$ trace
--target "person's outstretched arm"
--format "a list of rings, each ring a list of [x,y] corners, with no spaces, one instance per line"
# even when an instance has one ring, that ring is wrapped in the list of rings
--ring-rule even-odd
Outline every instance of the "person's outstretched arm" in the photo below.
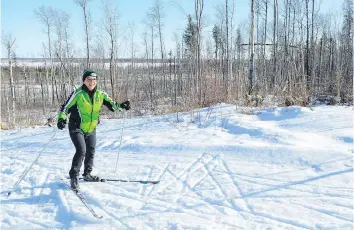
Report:
[[[109,97],[107,93],[103,92],[103,103],[109,110],[113,112],[118,111],[121,109],[129,110],[130,108],[130,103],[129,101],[119,102],[115,102]]]

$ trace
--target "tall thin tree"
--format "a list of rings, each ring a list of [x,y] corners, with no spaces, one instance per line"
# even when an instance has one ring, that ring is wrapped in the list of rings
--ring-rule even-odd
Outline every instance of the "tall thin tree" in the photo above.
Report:
[[[251,0],[251,20],[250,39],[250,47],[249,52],[250,56],[249,73],[249,87],[248,92],[250,96],[252,93],[253,88],[254,72],[254,0]]]
[[[111,0],[104,0],[102,1],[104,13],[104,18],[102,24],[104,28],[104,30],[107,34],[109,39],[109,76],[110,80],[112,97],[115,98],[116,94],[115,93],[115,63],[114,59],[116,58],[116,54],[115,53],[117,46],[118,27],[119,15],[117,7],[114,4]]]
[[[2,40],[3,45],[5,46],[7,51],[7,55],[9,66],[10,83],[11,95],[11,101],[12,109],[11,107],[12,112],[11,117],[9,113],[9,118],[12,117],[12,125],[15,126],[16,120],[16,111],[15,104],[16,100],[15,95],[15,89],[13,72],[12,63],[13,46],[14,46],[16,39],[12,38],[12,36],[13,35],[9,34],[5,36],[4,36]]]
[[[90,13],[88,9],[88,2],[91,0],[74,0],[75,3],[81,7],[83,13],[84,19],[85,34],[86,48],[86,65],[89,69],[90,65],[90,43],[91,27],[90,29],[91,24],[91,20]]]
[[[53,10],[49,5],[48,7],[44,6],[40,6],[39,8],[34,10],[35,15],[37,16],[44,25],[45,26],[45,30],[44,31],[47,36],[47,49],[49,56],[49,66],[47,66],[47,61],[45,61],[46,68],[46,76],[47,92],[49,92],[49,72],[51,75],[51,80],[52,104],[54,104],[55,97],[54,92],[54,84],[53,67],[52,44],[52,30],[54,22],[53,11]],[[47,55],[44,56],[47,57]]]

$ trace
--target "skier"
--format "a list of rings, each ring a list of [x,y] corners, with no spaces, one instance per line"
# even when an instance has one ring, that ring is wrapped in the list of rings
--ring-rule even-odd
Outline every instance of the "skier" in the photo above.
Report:
[[[65,128],[68,115],[70,113],[69,124],[69,131],[70,137],[76,149],[72,162],[71,170],[69,171],[71,188],[75,191],[79,191],[79,174],[82,163],[84,159],[84,170],[83,177],[85,181],[100,181],[100,177],[91,175],[93,164],[96,142],[96,128],[98,123],[100,110],[103,104],[110,110],[114,112],[120,109],[130,110],[130,101],[125,101],[121,103],[115,102],[103,91],[97,88],[97,74],[92,69],[86,69],[82,75],[83,85],[74,91],[72,93],[66,102],[61,107],[59,111],[57,127],[61,130]]]

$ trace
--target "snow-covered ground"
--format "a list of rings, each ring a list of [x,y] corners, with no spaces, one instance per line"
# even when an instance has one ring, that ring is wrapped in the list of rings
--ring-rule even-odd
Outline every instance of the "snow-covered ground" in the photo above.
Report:
[[[180,114],[178,123],[175,114],[161,116],[126,119],[121,142],[123,120],[103,120],[97,131],[97,147],[94,174],[107,178],[124,179],[145,179],[162,180],[156,185],[117,182],[95,183],[81,183],[81,189],[88,202],[98,214],[104,217],[99,220],[93,217],[83,204],[65,185],[74,151],[67,130],[60,131],[53,127],[38,127],[19,130],[1,131],[1,229],[192,229],[353,229],[353,107],[316,107],[312,109],[295,107],[260,110],[255,116],[242,113],[235,106],[223,104],[209,109],[201,109],[201,119],[191,123],[191,113]],[[12,189],[25,170],[30,166],[40,152],[41,156],[21,182]],[[118,167],[115,172],[118,151],[119,155]],[[6,196],[7,191],[13,191],[11,196]]]

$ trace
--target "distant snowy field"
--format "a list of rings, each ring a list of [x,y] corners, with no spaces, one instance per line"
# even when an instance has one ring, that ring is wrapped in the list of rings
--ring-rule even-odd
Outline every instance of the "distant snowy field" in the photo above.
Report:
[[[31,60],[18,60],[15,62],[13,62],[13,66],[17,66],[21,68],[37,68],[41,67],[43,68],[47,65],[50,65],[50,61],[47,62],[47,64],[46,63],[45,61]],[[132,66],[132,62],[123,62],[119,61],[114,64],[114,65],[122,68],[126,68]],[[147,67],[151,66],[151,63],[145,62],[134,61],[133,63],[134,67]],[[9,64],[7,60],[1,60],[0,63],[0,67],[4,68],[9,66]],[[83,63],[72,61],[71,60],[70,65],[75,66],[81,66]],[[110,63],[105,61],[104,66],[105,70],[110,68]],[[53,62],[53,66],[59,67],[63,64],[60,62]],[[97,62],[95,63],[91,63],[95,66],[103,67],[101,66],[103,65],[101,62]],[[154,66],[160,66],[164,64],[161,62],[154,62]],[[166,65],[170,65],[170,63],[165,63]],[[175,65],[172,62],[171,65]]]
[[[74,150],[67,131],[60,131],[53,127],[39,127],[17,130],[1,131],[1,207],[0,211],[1,229],[172,229],[321,229],[353,229],[353,107],[328,106],[309,108],[294,107],[259,110],[257,115],[246,115],[234,106],[222,104],[210,109],[201,109],[201,119],[191,123],[190,113],[179,114],[180,122],[176,122],[176,114],[161,116],[125,119],[117,172],[114,172],[121,139],[123,120],[103,120],[97,131],[97,149],[93,174],[108,178],[123,179],[145,179],[162,180],[158,185],[149,185],[117,182],[95,183],[81,183],[81,189],[88,202],[103,219],[96,220],[80,201],[64,184],[70,168]],[[23,172],[29,167],[42,150],[42,155],[10,197],[5,196],[6,192],[11,191]]]

